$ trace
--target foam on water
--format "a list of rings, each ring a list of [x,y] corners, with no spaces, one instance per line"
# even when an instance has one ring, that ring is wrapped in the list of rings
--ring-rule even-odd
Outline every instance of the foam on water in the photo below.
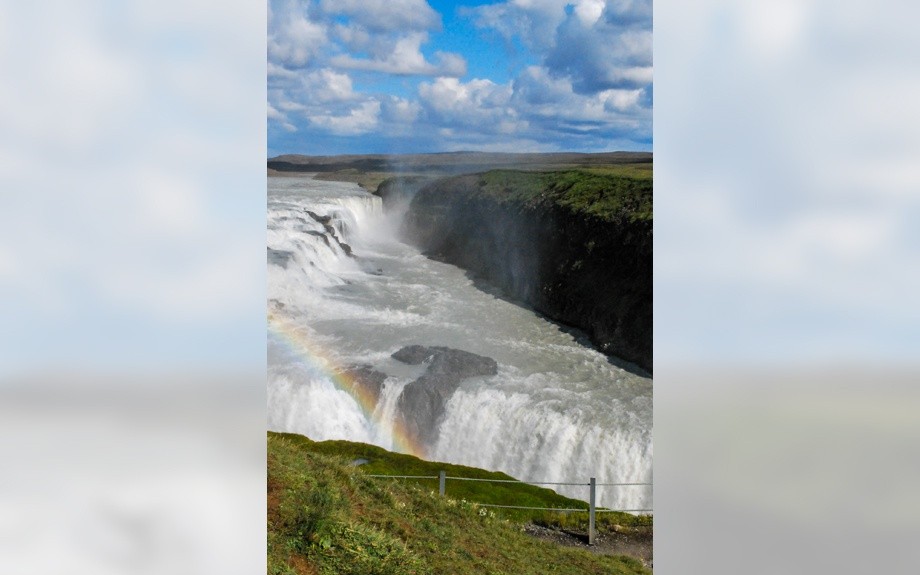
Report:
[[[317,440],[337,438],[373,443],[389,449],[398,449],[393,433],[399,394],[424,368],[406,366],[390,358],[390,354],[407,344],[443,345],[495,358],[500,367],[497,376],[465,380],[449,401],[437,435],[426,453],[427,458],[504,471],[525,480],[585,482],[594,475],[600,483],[651,482],[651,381],[618,368],[571,332],[543,319],[532,311],[477,288],[463,270],[426,258],[415,249],[394,239],[398,223],[382,211],[381,201],[352,184],[286,177],[269,179],[268,249],[286,253],[270,258],[268,295],[275,313],[321,341],[338,365],[368,365],[388,375],[372,415],[320,370],[316,370],[269,338],[269,429],[301,433]],[[619,508],[651,508],[651,489],[646,487],[601,487],[598,492],[600,505]],[[573,497],[587,498],[587,488],[579,487],[558,490]],[[306,212],[329,219],[325,225]],[[353,257],[339,243],[350,246]]]

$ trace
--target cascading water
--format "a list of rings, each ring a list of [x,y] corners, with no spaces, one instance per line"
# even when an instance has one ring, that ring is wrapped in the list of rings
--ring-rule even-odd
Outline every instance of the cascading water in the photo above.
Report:
[[[268,178],[268,289],[270,313],[268,360],[269,429],[303,434],[316,440],[341,439],[373,443],[392,450],[420,452],[426,458],[503,471],[524,480],[585,483],[592,475],[601,483],[651,483],[652,381],[611,365],[607,358],[567,331],[523,307],[477,288],[462,269],[429,259],[396,239],[397,222],[383,212],[380,199],[352,184],[320,181],[307,177]],[[390,357],[397,349],[414,344],[449,347],[493,358],[498,364],[497,375],[465,378],[447,401],[436,435],[417,446],[400,430],[398,400],[406,385],[424,373],[427,365],[408,365]],[[598,487],[599,505],[621,509],[651,509],[651,487]],[[364,365],[384,377],[378,395],[361,392],[348,369]],[[585,500],[586,487],[559,487],[558,492]]]

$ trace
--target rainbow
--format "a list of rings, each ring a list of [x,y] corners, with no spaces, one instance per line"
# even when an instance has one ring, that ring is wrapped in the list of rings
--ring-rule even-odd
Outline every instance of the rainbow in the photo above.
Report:
[[[353,397],[366,419],[379,429],[383,424],[375,414],[376,400],[364,386],[359,384],[335,359],[333,354],[316,341],[311,340],[303,330],[298,328],[289,321],[269,311],[268,316],[268,329],[281,342],[313,368],[327,377],[337,388]],[[391,431],[395,451],[421,457],[425,456],[426,448],[411,436],[401,421],[397,418]]]

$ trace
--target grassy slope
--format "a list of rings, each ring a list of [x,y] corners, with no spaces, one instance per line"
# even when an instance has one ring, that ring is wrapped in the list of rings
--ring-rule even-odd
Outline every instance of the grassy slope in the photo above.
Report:
[[[652,220],[652,187],[651,170],[645,171],[635,167],[539,172],[528,172],[509,170],[492,170],[479,176],[479,191],[502,202],[513,201],[526,203],[552,202],[578,213],[585,213],[610,221],[624,219],[631,221]]]
[[[530,174],[544,173],[543,181],[535,181],[541,184],[564,175],[569,181],[573,179],[590,180],[579,185],[586,191],[590,191],[592,195],[606,196],[639,195],[645,212],[644,217],[651,218],[651,183],[653,175],[653,163],[644,163],[587,165],[569,164],[535,164],[490,171],[494,173],[521,173],[514,170],[525,170]],[[318,173],[315,179],[354,182],[369,192],[374,193],[383,181],[392,177],[414,175],[411,170],[370,171],[354,168],[347,168],[338,170]],[[274,172],[274,175],[287,175],[287,172]],[[526,177],[522,182],[528,186]],[[576,186],[575,193],[580,191]]]
[[[630,574],[649,573],[637,559],[596,555],[586,551],[547,544],[522,533],[522,519],[493,512],[464,500],[485,501],[495,485],[472,482],[448,482],[447,497],[438,497],[436,482],[426,486],[416,482],[368,478],[367,473],[436,475],[439,469],[467,477],[486,476],[507,476],[466,467],[427,462],[366,445],[343,442],[314,442],[297,435],[268,433],[268,569],[270,574],[441,574],[462,573],[505,574]],[[502,494],[504,503],[542,502],[538,505],[573,507],[576,502],[532,486],[524,488],[522,497],[509,489]],[[649,524],[649,519],[602,513],[603,520]],[[366,465],[354,467],[349,462],[358,457],[372,460]]]

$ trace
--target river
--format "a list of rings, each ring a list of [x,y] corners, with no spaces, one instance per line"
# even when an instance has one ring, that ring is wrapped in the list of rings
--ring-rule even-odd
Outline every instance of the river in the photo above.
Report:
[[[522,480],[585,483],[592,475],[600,483],[652,483],[652,380],[614,366],[578,334],[502,297],[500,293],[474,284],[463,269],[430,259],[397,239],[400,213],[384,213],[381,200],[352,183],[319,181],[308,176],[268,178],[268,428],[302,434],[316,440],[341,439],[371,443],[391,450],[412,452],[425,458],[503,471]],[[395,421],[396,402],[403,387],[418,376],[423,367],[406,365],[389,357],[398,349],[412,344],[446,346],[493,358],[498,363],[498,375],[465,379],[447,403],[437,433],[423,448],[402,442]],[[651,488],[647,486],[598,487],[598,505],[621,509],[651,509]],[[343,368],[365,364],[388,376],[376,404],[349,391]],[[564,495],[586,499],[587,487],[558,487]]]

